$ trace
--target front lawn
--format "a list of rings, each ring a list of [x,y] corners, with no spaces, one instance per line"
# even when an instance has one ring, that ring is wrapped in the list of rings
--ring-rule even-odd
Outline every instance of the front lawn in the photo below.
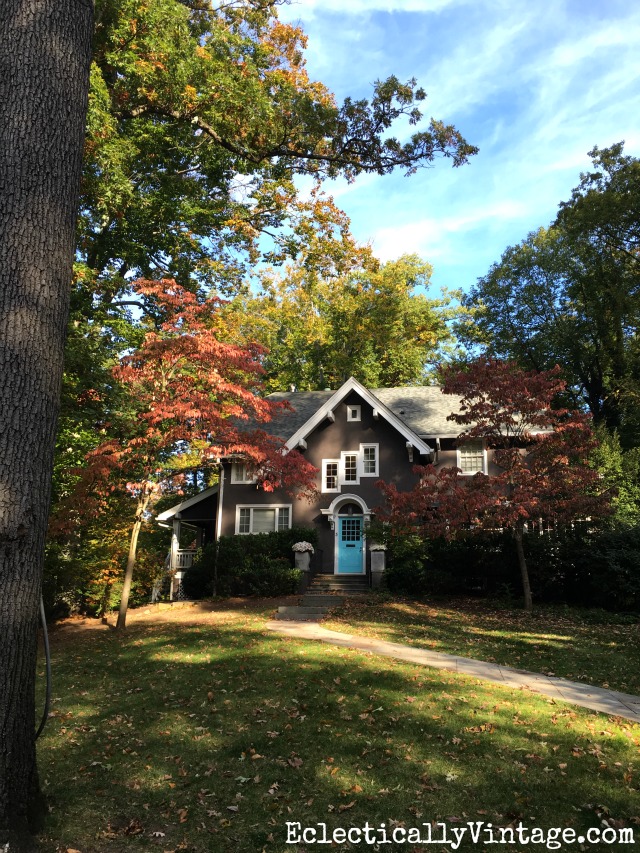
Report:
[[[370,825],[417,827],[440,820],[453,828],[478,819],[502,827],[519,820],[536,827],[597,827],[603,816],[637,830],[640,727],[526,693],[325,644],[285,638],[264,628],[271,609],[208,610],[204,606],[174,611],[150,621],[133,612],[124,638],[97,623],[67,626],[53,635],[54,704],[52,717],[38,745],[41,778],[50,803],[50,816],[42,841],[42,852],[121,853],[128,851],[240,851],[308,851],[317,847],[286,844],[286,821],[300,821],[303,827],[325,822],[331,828]],[[458,850],[478,852],[486,847],[463,842]],[[328,849],[373,849],[363,844]],[[500,850],[521,850],[520,846],[500,845]],[[387,844],[381,850],[411,849]]]
[[[370,596],[366,601],[349,601],[323,625],[332,629],[410,645],[548,674],[640,695],[640,625],[630,617],[605,612],[562,608],[538,607],[531,615],[515,607],[499,606],[483,599],[451,599],[428,603],[408,599],[394,598],[382,594]]]

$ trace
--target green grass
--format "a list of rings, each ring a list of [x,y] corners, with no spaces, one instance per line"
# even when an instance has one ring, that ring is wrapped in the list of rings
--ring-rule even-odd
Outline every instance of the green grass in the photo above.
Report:
[[[598,810],[605,807],[613,819],[631,826],[637,819],[640,727],[525,693],[497,687],[469,678],[318,643],[285,638],[265,630],[266,610],[204,613],[199,624],[137,622],[135,616],[124,638],[106,628],[54,634],[52,642],[54,677],[53,715],[38,746],[41,777],[51,808],[41,845],[43,852],[78,850],[82,853],[120,853],[124,851],[237,851],[241,853],[303,851],[318,848],[285,844],[285,821],[301,821],[303,826],[325,821],[330,828],[398,821],[409,827],[431,821],[485,820],[501,826],[518,819],[538,827],[571,826],[579,830],[599,825]],[[462,843],[461,851],[485,849]],[[344,845],[336,849],[373,849]]]
[[[349,602],[323,624],[332,629],[497,663],[521,669],[550,674],[634,694],[640,694],[640,625],[628,617],[597,611],[539,607],[530,615],[517,608],[499,607],[480,599],[451,599],[431,604],[374,594],[365,604]]]

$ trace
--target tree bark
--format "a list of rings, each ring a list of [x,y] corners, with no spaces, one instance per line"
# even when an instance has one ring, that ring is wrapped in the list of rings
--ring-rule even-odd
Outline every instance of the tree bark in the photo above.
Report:
[[[126,628],[126,619],[128,608],[131,587],[137,552],[137,546],[139,535],[143,522],[145,513],[149,504],[151,496],[151,492],[146,492],[140,500],[139,499],[134,525],[132,530],[122,593],[116,627],[117,630],[122,630]]]
[[[524,596],[524,607],[526,612],[532,612],[533,608],[532,597],[528,569],[523,544],[523,532],[522,528],[518,526],[514,532],[519,565],[520,569]]]
[[[0,848],[16,853],[32,849],[31,831],[42,808],[35,753],[35,676],[39,603],[53,456],[72,265],[88,84],[93,11],[92,0],[2,0],[0,7],[0,377],[0,635]]]

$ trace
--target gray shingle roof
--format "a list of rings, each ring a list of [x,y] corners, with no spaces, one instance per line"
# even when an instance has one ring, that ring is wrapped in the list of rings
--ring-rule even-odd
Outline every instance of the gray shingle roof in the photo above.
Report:
[[[414,387],[404,387],[376,389],[372,391],[395,415],[403,420],[414,432],[423,437],[435,436],[458,435],[463,428],[446,418],[451,414],[460,410],[460,398],[456,395],[443,394],[440,386],[416,386]]]
[[[413,431],[422,437],[456,435],[461,431],[455,423],[447,420],[447,416],[458,408],[459,398],[453,395],[444,395],[439,386],[403,387],[375,389],[371,392]],[[269,422],[260,426],[268,432],[286,439],[295,433],[320,407],[326,403],[336,391],[277,392],[269,395],[268,399],[274,401],[288,401],[295,411],[284,412]]]

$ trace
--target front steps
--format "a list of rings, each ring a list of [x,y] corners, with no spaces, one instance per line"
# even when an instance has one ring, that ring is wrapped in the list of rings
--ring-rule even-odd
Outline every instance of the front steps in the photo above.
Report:
[[[302,621],[319,621],[332,609],[341,605],[346,597],[362,595],[370,592],[367,578],[363,576],[354,576],[326,574],[314,575],[306,594],[302,595],[298,606],[280,606],[275,618],[279,620]]]
[[[348,596],[368,593],[370,589],[367,576],[359,575],[318,574],[313,577],[306,594],[320,593],[327,594],[337,593]]]

